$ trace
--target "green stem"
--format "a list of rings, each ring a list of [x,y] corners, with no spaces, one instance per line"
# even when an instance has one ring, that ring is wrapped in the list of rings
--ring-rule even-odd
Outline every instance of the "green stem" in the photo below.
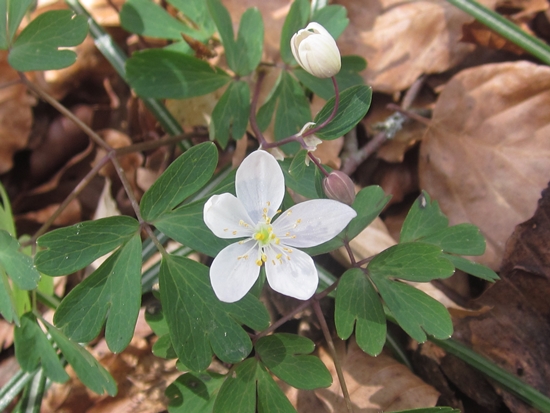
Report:
[[[544,413],[550,413],[550,399],[512,374],[506,371],[461,343],[452,339],[444,340],[439,340],[429,336],[428,339],[443,349],[447,352],[456,356],[498,383],[501,386],[527,403]]]
[[[65,0],[68,5],[77,13],[86,16],[88,20],[91,35],[94,39],[97,48],[111,64],[120,76],[126,80],[125,64],[127,57],[120,47],[116,44],[106,31],[98,24],[80,3],[79,0]],[[146,106],[156,118],[167,133],[171,135],[178,135],[184,133],[180,125],[162,103],[158,100],[150,98],[141,98]],[[184,149],[188,149],[192,146],[190,142],[186,141],[180,143]]]
[[[472,16],[480,22],[499,34],[525,50],[545,63],[550,65],[550,46],[539,39],[532,36],[522,30],[516,25],[504,17],[480,4],[474,0],[447,0],[453,5]]]

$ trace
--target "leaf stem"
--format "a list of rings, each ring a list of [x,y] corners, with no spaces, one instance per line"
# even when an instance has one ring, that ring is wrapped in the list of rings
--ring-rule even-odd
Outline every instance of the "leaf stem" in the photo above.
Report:
[[[447,0],[451,4],[472,16],[480,22],[512,42],[539,59],[550,66],[550,46],[539,39],[526,33],[516,25],[504,17],[473,0]]]
[[[313,308],[318,319],[334,363],[340,384],[344,397],[347,409],[349,413],[353,413],[353,408],[343,373],[342,367],[338,358],[332,337],[329,330],[327,325],[326,320],[323,314],[318,300],[314,300],[312,304]]]

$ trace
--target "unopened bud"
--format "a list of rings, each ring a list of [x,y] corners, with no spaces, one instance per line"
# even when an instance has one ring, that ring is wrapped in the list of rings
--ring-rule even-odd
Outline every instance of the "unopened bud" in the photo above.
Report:
[[[351,206],[355,199],[355,189],[351,178],[341,171],[332,171],[323,181],[323,189],[328,198],[339,201]]]
[[[319,78],[329,78],[335,75],[340,71],[341,65],[341,58],[339,50],[334,39],[324,27],[317,23],[311,22],[306,28],[298,31],[291,39],[291,49],[294,56],[297,61],[303,69],[312,75]]]

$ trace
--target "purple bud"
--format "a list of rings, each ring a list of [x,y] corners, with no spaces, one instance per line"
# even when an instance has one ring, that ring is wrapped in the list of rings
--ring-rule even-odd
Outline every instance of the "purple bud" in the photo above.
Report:
[[[323,189],[328,198],[339,201],[351,206],[355,198],[355,189],[352,180],[344,173],[340,171],[334,171],[329,174],[329,176],[324,178],[323,183]]]

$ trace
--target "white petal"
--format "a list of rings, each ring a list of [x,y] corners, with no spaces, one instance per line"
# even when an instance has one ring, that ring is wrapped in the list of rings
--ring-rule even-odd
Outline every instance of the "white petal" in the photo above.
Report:
[[[241,202],[234,195],[225,192],[224,194],[212,196],[205,204],[203,212],[203,218],[206,225],[217,237],[226,239],[248,237],[252,235],[254,227],[256,223],[252,221]]]
[[[328,78],[337,74],[341,68],[341,57],[337,46],[333,38],[317,35],[306,38],[298,45],[298,53],[300,57],[300,62],[302,67],[311,74],[317,77],[324,78]]]
[[[302,300],[307,300],[315,293],[318,283],[318,274],[313,261],[311,257],[305,253],[296,249],[292,249],[291,252],[284,252],[281,247],[272,248],[267,251],[268,259],[265,264],[267,280],[272,289],[282,294]],[[282,256],[278,259],[275,256],[282,252]]]
[[[315,246],[330,240],[340,233],[357,214],[352,208],[347,205],[337,201],[324,199],[322,200],[312,200],[300,203],[294,206],[281,214],[272,225],[274,234],[279,238],[282,244],[302,248]]]
[[[213,289],[219,300],[225,302],[235,302],[241,299],[251,289],[258,277],[260,268],[256,263],[258,250],[255,246],[255,240],[242,243],[234,243],[223,249],[215,258],[210,268],[210,278]]]
[[[264,208],[267,208],[267,217],[273,217],[281,204],[284,196],[285,187],[283,174],[279,165],[273,156],[262,150],[258,150],[249,155],[242,163],[238,169],[236,175],[236,193],[238,198],[243,204],[246,210],[256,225],[262,218]]]

